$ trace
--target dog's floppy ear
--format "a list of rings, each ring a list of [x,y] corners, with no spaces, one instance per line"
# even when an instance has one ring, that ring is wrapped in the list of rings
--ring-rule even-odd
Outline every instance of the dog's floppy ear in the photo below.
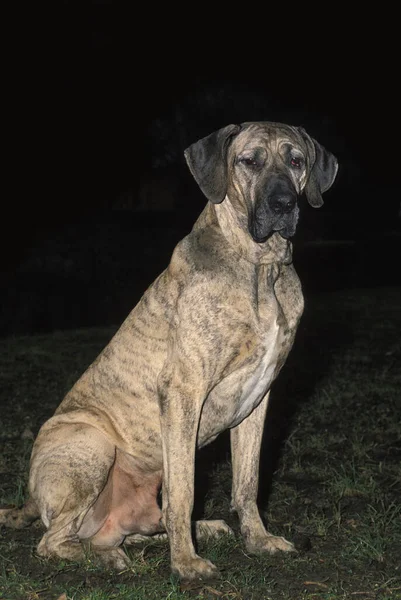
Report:
[[[322,193],[328,190],[332,185],[335,179],[338,169],[338,162],[334,155],[328,151],[314,139],[309,136],[303,128],[299,127],[298,129],[306,143],[308,148],[311,170],[305,188],[305,194],[310,205],[317,208],[323,205]]]
[[[240,131],[240,126],[231,124],[211,134],[188,147],[184,152],[185,157],[189,168],[194,178],[205,195],[212,203],[219,203],[223,201],[225,197],[227,189],[227,164],[226,162],[227,150],[230,139]]]

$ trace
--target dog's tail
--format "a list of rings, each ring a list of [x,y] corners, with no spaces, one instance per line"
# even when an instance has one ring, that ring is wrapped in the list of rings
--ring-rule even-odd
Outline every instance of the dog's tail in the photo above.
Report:
[[[0,508],[0,525],[16,529],[21,529],[26,527],[39,518],[40,513],[35,502],[30,497],[25,504],[20,508]]]

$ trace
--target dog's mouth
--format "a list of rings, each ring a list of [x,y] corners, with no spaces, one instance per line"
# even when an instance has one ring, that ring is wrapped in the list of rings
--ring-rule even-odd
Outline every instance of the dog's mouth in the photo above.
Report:
[[[279,230],[277,230],[273,229],[270,233],[270,234],[262,237],[253,235],[251,234],[253,241],[259,244],[263,244],[264,243],[275,233],[279,233],[279,234],[283,239],[288,240],[294,236],[295,234],[295,229],[294,231],[290,230],[290,232],[287,228],[283,228]]]
[[[273,229],[273,231],[279,233],[279,234],[283,239],[287,240],[294,236],[295,234],[296,226],[289,226],[285,225],[279,229]]]
[[[262,236],[254,234],[255,233],[250,232],[252,237],[253,241],[259,244],[261,244],[265,243],[274,232],[272,230],[269,235]]]
[[[255,226],[255,223],[249,223],[249,232],[254,242],[261,244],[265,243],[274,233],[278,233],[283,239],[287,240],[291,238],[295,235],[296,229],[296,219],[288,223],[278,222],[273,225],[269,227],[268,231],[266,233],[266,227],[259,227]]]
[[[253,241],[257,243],[258,244],[264,244],[269,238],[271,234],[269,235],[264,236],[266,237],[261,238],[253,236],[252,237]]]

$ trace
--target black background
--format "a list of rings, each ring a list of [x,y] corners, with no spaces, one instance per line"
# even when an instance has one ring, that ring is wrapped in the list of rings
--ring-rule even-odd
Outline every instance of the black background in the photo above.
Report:
[[[276,5],[237,4],[224,6],[200,4],[165,6],[100,1],[96,2],[59,2],[27,8],[18,6],[7,54],[10,76],[6,86],[4,187],[2,229],[2,263],[9,279],[34,248],[68,224],[92,221],[126,189],[137,190],[141,176],[152,167],[154,147],[149,144],[149,130],[156,119],[174,123],[178,107],[185,109],[199,99],[184,131],[188,144],[230,122],[263,119],[304,126],[310,134],[339,157],[340,169],[335,188],[328,195],[324,210],[337,213],[337,222],[345,226],[343,237],[349,237],[353,228],[371,233],[398,228],[400,151],[398,72],[399,52],[399,10],[386,4],[283,3]],[[227,105],[211,102],[202,109],[202,99],[207,94],[228,97]],[[173,218],[187,227],[187,218],[181,209]],[[178,168],[184,164],[180,156]]]

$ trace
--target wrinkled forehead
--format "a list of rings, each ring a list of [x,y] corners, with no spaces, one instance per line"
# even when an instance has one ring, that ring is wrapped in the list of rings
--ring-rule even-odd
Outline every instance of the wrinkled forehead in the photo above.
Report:
[[[304,145],[303,139],[295,127],[279,123],[267,122],[247,122],[241,124],[241,130],[232,143],[232,147],[234,151],[245,150],[249,148],[261,146],[273,148],[285,144],[295,145],[303,149]]]

